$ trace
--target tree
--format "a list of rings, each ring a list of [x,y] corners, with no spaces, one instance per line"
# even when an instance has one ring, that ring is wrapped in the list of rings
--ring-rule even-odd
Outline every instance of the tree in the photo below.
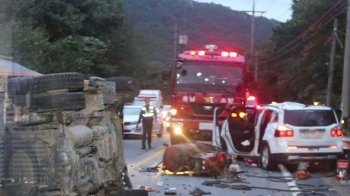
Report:
[[[69,0],[3,0],[1,1],[6,7],[6,12],[5,19],[13,21],[12,30],[12,55],[15,61],[43,73],[67,72],[74,71],[85,74],[86,76],[95,75],[102,77],[113,76],[129,76],[136,77],[143,76],[149,65],[143,58],[136,44],[140,38],[139,34],[130,24],[126,18],[121,2],[118,0],[91,0],[87,1]]]
[[[308,103],[315,101],[325,102],[325,93],[327,88],[328,70],[328,66],[330,51],[330,40],[333,30],[333,21],[336,17],[339,20],[340,28],[344,28],[346,1],[340,0],[336,2],[325,0],[294,0],[292,8],[293,12],[292,19],[283,24],[275,30],[270,45],[270,50],[261,52],[270,58],[261,60],[261,77],[263,81],[268,81],[266,85],[273,88],[276,96],[273,98],[279,101],[283,101],[287,100]],[[342,58],[342,50],[337,50],[336,61],[336,73],[334,85],[334,91],[335,97],[340,96],[341,80]],[[332,104],[339,105],[336,101]],[[263,91],[258,93],[263,95]],[[261,86],[257,88],[264,89]]]

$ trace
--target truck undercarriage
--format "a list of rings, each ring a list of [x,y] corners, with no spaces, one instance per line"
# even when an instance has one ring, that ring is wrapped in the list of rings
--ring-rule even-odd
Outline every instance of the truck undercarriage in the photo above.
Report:
[[[90,77],[89,80],[84,80],[82,74],[76,73],[60,73],[33,77],[1,77],[1,98],[5,119],[1,130],[0,145],[2,152],[0,159],[1,195],[85,195],[96,194],[100,196],[107,195],[132,195],[132,185],[130,181],[124,157],[121,126],[125,92],[119,94],[115,87],[122,88],[114,83],[98,77]]]

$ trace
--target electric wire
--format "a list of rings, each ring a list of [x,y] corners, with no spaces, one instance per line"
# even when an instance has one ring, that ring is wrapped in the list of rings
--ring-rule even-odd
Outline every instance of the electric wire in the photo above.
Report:
[[[278,50],[282,50],[288,47],[293,44],[304,36],[308,33],[313,29],[314,29],[317,24],[319,23],[326,17],[333,12],[334,8],[335,10],[339,4],[341,4],[342,1],[345,1],[343,0],[340,0],[337,2],[324,14],[315,22],[311,25],[304,31],[298,36],[295,38],[290,42]]]
[[[264,10],[267,10],[264,12],[267,12],[275,1],[276,0],[272,0],[268,7]],[[288,10],[289,10],[289,9],[288,8]]]
[[[317,30],[321,29],[329,23],[335,18],[341,14],[345,11],[344,5],[340,4],[343,0],[339,0],[336,4],[332,6],[332,8],[327,11],[323,16],[314,23],[307,29],[293,40],[286,45],[281,48],[276,52],[273,54],[278,54],[278,55],[266,60],[261,62],[262,63],[267,63],[275,60],[280,58],[285,55],[291,52],[303,43],[310,40],[317,35],[318,32],[314,30],[319,29]],[[289,46],[294,45],[287,50],[285,51],[281,54],[281,50],[282,51]],[[312,31],[314,31],[312,34],[306,34]],[[317,24],[321,24],[317,28],[316,27]],[[300,39],[303,39],[298,43],[297,41]]]
[[[308,35],[301,41],[281,54],[269,59],[261,61],[261,63],[268,63],[276,60],[290,53],[298,47],[302,45],[304,43],[310,40],[318,35],[318,32],[316,31]],[[327,21],[319,26],[318,29],[321,29],[328,24],[338,16],[344,12],[345,11],[344,7],[339,6],[336,10],[335,10],[333,15],[329,17]],[[321,40],[316,40],[317,43],[320,43],[318,42],[323,40],[323,39]],[[313,47],[308,47],[311,48],[315,48]],[[302,51],[305,52],[305,51],[306,50]],[[313,43],[312,45],[314,45]]]

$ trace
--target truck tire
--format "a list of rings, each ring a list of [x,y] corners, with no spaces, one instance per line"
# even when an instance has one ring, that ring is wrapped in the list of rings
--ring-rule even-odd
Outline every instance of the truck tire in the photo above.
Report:
[[[25,90],[25,92],[21,94],[24,94],[28,92],[28,87],[23,84],[27,84],[26,83],[21,81],[27,81],[27,79],[32,79],[32,77],[15,77],[13,78],[9,78],[8,81],[8,85],[7,83],[9,97],[10,99],[13,98],[14,95],[19,94],[18,92],[20,87],[20,82],[22,85],[21,89]]]
[[[36,152],[32,148],[27,142],[20,140],[11,138],[3,142],[1,146],[3,153],[3,162],[1,167],[3,170],[5,179],[13,179],[25,177],[29,181],[39,181],[39,176],[41,168],[39,164]]]
[[[29,92],[36,94],[36,93],[40,93],[55,90],[63,90],[67,89],[69,91],[82,91],[84,87],[84,79],[82,74],[73,72],[69,72],[67,73],[63,73],[51,74],[23,79],[19,80],[19,82],[17,92],[19,94],[25,94]]]
[[[138,80],[134,78],[130,77],[107,77],[109,78],[104,78],[108,81],[112,81],[116,83],[116,92],[135,92],[140,91],[140,84]]]
[[[130,77],[108,77],[110,78],[105,78],[107,82],[108,81],[112,81],[116,83],[116,88],[115,88],[117,93],[122,93],[124,96],[124,102],[127,103],[131,103],[135,100],[133,99],[138,96],[140,92],[141,87],[139,82],[137,79]]]
[[[84,93],[80,92],[72,92],[74,93],[56,94],[41,94],[33,95],[32,99],[31,108],[31,112],[41,112],[57,110],[77,110],[85,108],[85,97]]]

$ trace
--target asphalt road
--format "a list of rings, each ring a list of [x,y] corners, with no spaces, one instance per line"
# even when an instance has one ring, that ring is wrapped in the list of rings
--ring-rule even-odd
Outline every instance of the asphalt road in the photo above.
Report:
[[[233,195],[256,196],[282,196],[320,195],[341,196],[350,196],[350,182],[343,181],[341,182],[334,179],[333,173],[326,171],[322,164],[308,168],[312,177],[305,179],[298,179],[294,178],[295,168],[279,164],[275,171],[266,171],[261,169],[254,164],[243,161],[238,162],[243,171],[239,178],[230,176],[220,176],[221,184],[212,176],[184,174],[177,175],[169,174],[161,169],[163,164],[161,164],[163,153],[165,148],[164,143],[169,143],[169,134],[165,131],[163,137],[159,138],[155,135],[152,138],[152,149],[141,150],[141,137],[130,137],[124,140],[124,149],[130,177],[134,188],[144,187],[148,187],[153,190],[148,194],[151,196],[165,195],[166,191],[174,191],[179,195],[185,196],[190,195],[197,188],[214,196],[229,196]],[[157,166],[158,165],[161,167],[157,170],[146,171],[143,169]],[[216,184],[216,186],[209,186],[208,184]],[[206,181],[207,185],[203,185]]]

